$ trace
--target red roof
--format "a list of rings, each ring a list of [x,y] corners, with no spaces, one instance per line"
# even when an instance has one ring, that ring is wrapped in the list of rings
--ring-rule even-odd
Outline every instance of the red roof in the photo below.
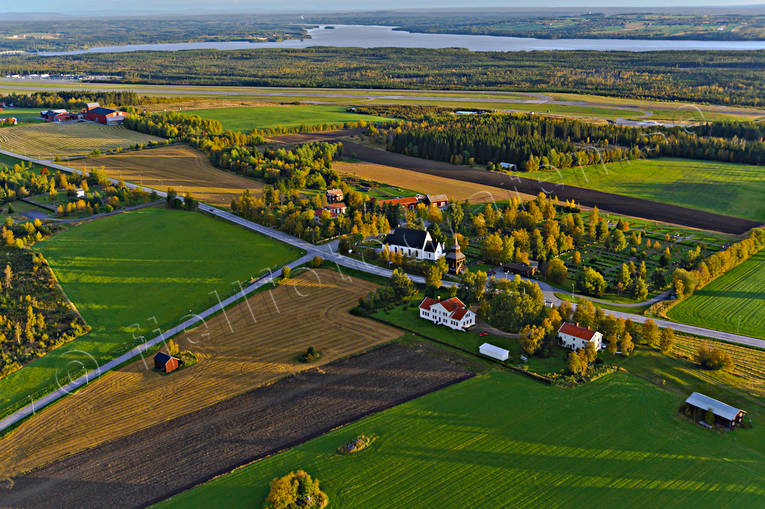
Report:
[[[591,329],[578,326],[578,324],[566,322],[559,328],[559,332],[566,334],[588,341],[590,341],[597,331]]]
[[[338,202],[340,203],[332,203],[328,204],[325,208],[330,209],[345,209],[347,205],[343,202]]]
[[[440,303],[450,314],[452,318],[459,320],[467,313],[467,309],[462,301],[456,297],[454,297],[441,301],[427,297],[425,297],[419,306],[422,309],[429,310],[434,305]]]
[[[402,198],[398,198],[382,200],[377,200],[376,203],[381,206],[385,204],[396,204],[401,205],[407,207],[418,204],[418,199],[415,197],[404,197]]]

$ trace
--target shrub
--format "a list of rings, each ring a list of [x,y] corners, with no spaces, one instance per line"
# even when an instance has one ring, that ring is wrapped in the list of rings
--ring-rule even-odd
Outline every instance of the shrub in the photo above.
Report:
[[[696,363],[700,365],[702,368],[710,370],[724,370],[728,371],[732,369],[734,365],[731,357],[726,351],[720,348],[710,346],[700,345],[698,348],[695,358]]]
[[[197,355],[194,352],[187,350],[180,352],[179,357],[182,367],[188,367],[197,363],[198,359]]]
[[[310,265],[313,268],[318,268],[322,265],[323,261],[323,258],[319,256],[316,256],[311,260]]]
[[[316,361],[320,357],[320,353],[316,350],[314,346],[309,346],[305,353],[299,357],[300,362],[308,363]]]
[[[270,484],[270,490],[265,502],[265,509],[291,509],[295,508],[314,509],[324,508],[328,503],[328,496],[320,490],[318,479],[314,480],[305,471],[299,470],[290,473],[280,478],[274,478]]]
[[[376,438],[374,435],[370,436],[361,434],[352,440],[338,447],[337,452],[340,454],[347,455],[356,453],[361,451],[370,446],[371,444]]]
[[[284,266],[282,270],[282,275],[284,279],[289,279],[291,275],[291,268],[288,266]]]

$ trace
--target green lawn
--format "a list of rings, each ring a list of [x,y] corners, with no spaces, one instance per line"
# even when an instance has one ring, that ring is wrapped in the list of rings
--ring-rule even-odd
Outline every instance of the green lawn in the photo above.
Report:
[[[473,327],[467,331],[458,331],[442,326],[438,326],[419,317],[419,312],[415,304],[411,309],[396,307],[390,310],[376,312],[374,316],[389,323],[432,339],[443,342],[476,355],[481,344],[488,342],[510,351],[510,359],[505,363],[515,365],[525,365],[531,373],[548,374],[565,371],[567,351],[561,348],[554,348],[553,353],[549,358],[529,357],[527,363],[521,363],[520,356],[525,354],[521,348],[519,340],[512,338],[500,337],[492,335],[480,336],[482,329],[478,326]]]
[[[668,313],[671,318],[677,321],[719,330],[757,337],[765,339],[765,249],[742,264],[698,290],[690,297],[674,306]]]
[[[79,362],[92,369],[139,344],[142,334],[148,339],[156,335],[154,328],[165,330],[183,321],[186,313],[204,310],[218,302],[212,291],[218,291],[222,300],[240,289],[235,283],[238,279],[246,284],[250,277],[261,275],[263,269],[279,266],[299,256],[299,251],[261,235],[198,213],[156,208],[148,208],[103,218],[70,229],[34,246],[48,260],[63,288],[92,329],[90,333],[34,361],[12,375],[0,380],[0,416],[29,402],[29,395],[36,397],[56,387],[57,381],[68,381],[67,369],[73,369],[73,375],[80,375]]]
[[[708,161],[666,158],[659,159],[634,160],[582,168],[571,168],[558,171],[545,171],[531,172],[522,176],[642,198],[738,217],[761,221],[765,221],[765,167]]]
[[[226,130],[248,131],[256,128],[297,127],[304,125],[333,124],[349,122],[368,121],[379,121],[390,120],[382,117],[346,112],[346,106],[308,105],[287,105],[283,106],[272,106],[240,107],[191,110],[185,112],[220,121]]]
[[[765,496],[765,432],[759,416],[754,428],[729,434],[710,432],[677,416],[684,395],[669,392],[622,372],[570,390],[550,387],[509,372],[490,372],[348,425],[279,454],[256,462],[165,501],[158,507],[256,507],[265,499],[270,479],[301,468],[320,480],[322,489],[329,495],[330,507],[375,508],[410,507],[462,508],[467,507],[660,507],[664,508],[705,507],[760,507]],[[353,457],[336,454],[335,448],[361,433],[379,436],[370,448]]]
[[[11,117],[15,117],[19,123],[39,122],[43,122],[43,120],[40,116],[40,112],[47,109],[45,108],[4,108],[0,113],[0,119]]]

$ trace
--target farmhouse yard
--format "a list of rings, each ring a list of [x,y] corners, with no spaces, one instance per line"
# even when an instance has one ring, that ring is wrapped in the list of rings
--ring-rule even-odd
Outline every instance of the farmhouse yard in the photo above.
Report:
[[[247,282],[270,268],[278,267],[301,255],[298,250],[258,234],[198,213],[158,208],[146,208],[83,223],[35,245],[35,250],[41,252],[49,263],[67,295],[92,329],[90,333],[35,360],[0,381],[0,415],[4,415],[57,387],[57,381],[66,381],[96,367],[158,334],[157,329],[164,330],[181,322],[185,313],[198,312],[217,303],[216,292],[222,300],[238,291],[237,281]]]
[[[336,271],[318,270],[290,279],[275,289],[260,292],[176,340],[181,348],[193,351],[199,358],[198,363],[164,377],[152,371],[153,359],[138,360],[97,380],[73,397],[64,399],[31,420],[24,423],[13,433],[0,441],[0,455],[7,470],[0,474],[14,474],[40,466],[58,458],[181,416],[297,372],[316,367],[393,340],[401,335],[400,331],[348,313],[361,297],[377,286],[361,279],[346,281]],[[320,361],[311,364],[299,363],[296,358],[311,345],[321,353]],[[157,407],[161,401],[161,411],[146,411]]]
[[[180,194],[188,192],[201,201],[217,206],[229,207],[232,199],[240,195],[245,189],[257,194],[263,189],[263,183],[234,173],[215,168],[204,154],[193,148],[186,145],[174,145],[138,151],[71,161],[66,165],[87,170],[103,167],[107,176],[162,190],[172,187]]]
[[[43,159],[53,159],[57,156],[62,158],[87,155],[97,149],[102,152],[119,148],[124,148],[139,144],[146,144],[153,141],[160,142],[165,140],[157,137],[140,133],[118,126],[108,126],[87,122],[79,123],[46,123],[11,127],[0,129],[0,148],[27,156]]]
[[[157,507],[252,507],[252,502],[265,499],[270,479],[300,467],[318,478],[334,507],[592,507],[644,507],[647,500],[655,507],[757,506],[765,495],[763,439],[761,420],[751,429],[732,434],[712,433],[678,416],[678,407],[685,397],[653,386],[622,372],[574,389],[559,390],[511,373],[496,371],[466,381],[341,428],[282,453],[254,463],[174,497]],[[373,445],[355,458],[336,454],[336,448],[361,433],[379,436]]]

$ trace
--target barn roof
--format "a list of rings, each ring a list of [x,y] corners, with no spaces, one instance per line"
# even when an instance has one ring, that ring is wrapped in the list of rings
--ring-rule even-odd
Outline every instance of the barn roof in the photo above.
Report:
[[[577,324],[569,322],[565,322],[559,329],[559,332],[566,334],[588,341],[595,335],[597,331],[588,328],[581,327]]]
[[[429,203],[441,202],[445,202],[449,200],[446,194],[428,194],[426,196]]]
[[[728,420],[733,420],[742,410],[736,408],[700,393],[694,392],[686,399],[686,403],[698,408],[705,410],[711,409],[715,415]]]
[[[119,112],[119,110],[115,110],[110,108],[100,107],[101,106],[88,110],[89,111],[86,113],[91,113],[99,115],[107,115],[112,113]]]
[[[163,352],[157,352],[154,357],[155,362],[158,361],[163,364],[165,364],[173,357]]]

